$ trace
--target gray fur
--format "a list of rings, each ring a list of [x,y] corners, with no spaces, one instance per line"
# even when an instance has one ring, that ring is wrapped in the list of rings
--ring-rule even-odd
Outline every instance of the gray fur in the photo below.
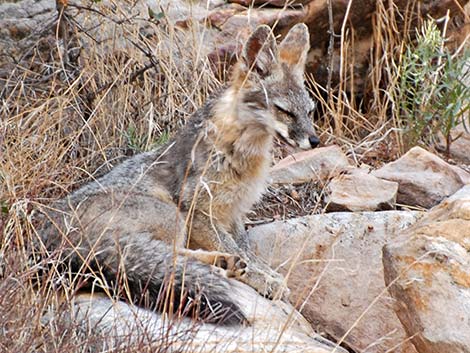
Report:
[[[243,217],[264,192],[269,170],[273,136],[279,129],[286,139],[301,146],[315,133],[309,115],[314,106],[303,84],[303,62],[308,46],[306,25],[294,26],[292,34],[278,47],[268,26],[260,26],[249,39],[244,55],[235,71],[232,83],[210,98],[191,118],[185,127],[166,145],[156,150],[137,155],[124,162],[102,177],[85,185],[68,196],[47,207],[42,207],[38,232],[47,251],[61,251],[63,261],[78,271],[104,273],[103,281],[127,279],[131,300],[138,302],[144,291],[154,306],[158,295],[169,273],[175,273],[175,288],[183,292],[188,289],[192,296],[202,295],[209,303],[218,302],[237,318],[244,321],[241,311],[231,298],[230,285],[221,273],[208,264],[220,256],[230,260],[228,253],[240,256],[249,262],[246,275],[239,278],[267,296],[272,296],[285,285],[283,278],[254,256],[247,246],[244,237]],[[176,254],[189,245],[190,249],[202,249],[208,252],[189,254],[203,263]],[[298,56],[284,61],[280,59],[286,54],[285,45]],[[227,272],[241,274],[240,262],[234,261],[235,267]],[[300,37],[302,45],[295,44]],[[255,56],[261,57],[258,65]]]

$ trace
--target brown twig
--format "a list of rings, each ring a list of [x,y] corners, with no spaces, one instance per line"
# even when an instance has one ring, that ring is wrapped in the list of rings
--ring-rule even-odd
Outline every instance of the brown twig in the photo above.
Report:
[[[328,7],[329,29],[329,41],[327,53],[327,58],[328,64],[327,71],[328,75],[327,80],[327,86],[326,88],[329,98],[330,103],[332,100],[331,86],[332,82],[333,64],[333,53],[335,40],[334,25],[333,21],[334,19],[333,17],[332,0],[328,0]]]

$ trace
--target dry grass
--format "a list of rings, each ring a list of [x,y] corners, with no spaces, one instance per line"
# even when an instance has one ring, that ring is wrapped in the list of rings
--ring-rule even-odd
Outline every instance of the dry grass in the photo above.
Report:
[[[146,22],[145,26],[152,35],[144,36],[137,32],[130,21],[123,21],[109,41],[99,42],[100,38],[109,33],[99,33],[100,29],[122,19],[118,11],[97,16],[103,23],[95,33],[85,17],[81,17],[81,25],[91,30],[81,33],[73,17],[62,17],[63,29],[53,23],[39,34],[34,47],[24,48],[13,58],[3,57],[0,65],[1,131],[0,178],[1,182],[0,295],[0,317],[2,322],[0,352],[87,352],[100,350],[99,346],[106,340],[91,328],[84,328],[82,323],[75,323],[68,313],[70,308],[67,298],[57,298],[59,292],[70,293],[70,288],[57,288],[58,273],[38,283],[42,266],[54,266],[54,258],[44,259],[38,264],[34,264],[27,250],[35,237],[31,221],[31,212],[37,203],[48,203],[67,194],[89,180],[105,173],[125,157],[164,143],[219,84],[204,58],[198,56],[197,41],[180,42],[178,30],[164,22]],[[167,346],[153,347],[135,341],[130,348],[114,347],[113,351],[167,351]],[[59,313],[52,322],[44,322],[44,314],[51,309]]]
[[[199,52],[200,38],[183,35],[163,18],[145,22],[145,33],[136,31],[132,21],[142,21],[124,15],[125,11],[110,11],[96,15],[104,24],[115,23],[115,30],[110,41],[101,41],[108,33],[99,33],[104,26],[95,27],[86,18],[80,17],[80,28],[73,17],[62,16],[61,28],[54,23],[37,35],[36,45],[18,51],[14,58],[3,57],[0,66],[1,125],[0,184],[1,221],[0,256],[0,318],[2,322],[0,351],[10,352],[95,351],[104,338],[89,328],[80,336],[81,328],[67,316],[68,301],[58,297],[52,277],[46,285],[39,285],[35,279],[41,274],[39,265],[33,265],[27,249],[35,235],[31,226],[31,212],[36,203],[48,203],[67,194],[82,184],[107,172],[122,159],[139,151],[149,149],[165,142],[221,83],[212,73],[206,60]],[[324,143],[340,143],[357,163],[379,164],[394,158],[403,152],[403,144],[393,112],[393,90],[397,89],[397,68],[403,48],[410,42],[413,9],[399,16],[394,10],[380,5],[376,14],[368,84],[364,92],[355,92],[352,72],[354,57],[351,49],[355,44],[353,34],[346,30],[342,38],[341,74],[340,85],[326,94],[320,86],[312,85],[312,91],[319,101],[324,116],[318,123]],[[309,183],[296,188],[270,189],[266,200],[270,207],[257,209],[257,220],[282,218],[321,212],[322,187]],[[51,309],[64,314],[51,322],[44,322],[44,314]],[[133,347],[115,351],[145,351],[137,344]],[[43,259],[43,264],[54,259]]]
[[[277,220],[284,220],[306,215],[316,214],[324,212],[324,200],[323,186],[316,182],[312,181],[294,185],[283,185],[269,186],[261,201],[255,205],[252,211],[247,218],[253,219],[247,223],[251,225],[267,223]]]

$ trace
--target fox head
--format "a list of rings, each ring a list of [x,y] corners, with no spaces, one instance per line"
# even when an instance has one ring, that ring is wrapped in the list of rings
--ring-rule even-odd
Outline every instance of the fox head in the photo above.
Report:
[[[310,47],[308,29],[305,24],[301,23],[294,26],[278,46],[271,29],[265,25],[258,26],[246,42],[239,60],[235,78],[239,80],[239,84],[243,87],[245,104],[251,104],[253,108],[269,110],[274,120],[272,124],[275,132],[292,146],[307,149],[316,147],[320,142],[315,132],[312,121],[312,114],[316,106],[314,101],[310,97],[304,83],[304,69],[308,51]]]

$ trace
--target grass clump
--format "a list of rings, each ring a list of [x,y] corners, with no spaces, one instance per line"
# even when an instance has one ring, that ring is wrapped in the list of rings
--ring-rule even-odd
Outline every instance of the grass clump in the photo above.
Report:
[[[127,147],[133,154],[151,150],[163,145],[167,143],[170,139],[171,135],[169,131],[167,130],[162,131],[158,137],[154,138],[150,135],[146,135],[138,132],[134,124],[130,124],[124,134],[127,140]]]

